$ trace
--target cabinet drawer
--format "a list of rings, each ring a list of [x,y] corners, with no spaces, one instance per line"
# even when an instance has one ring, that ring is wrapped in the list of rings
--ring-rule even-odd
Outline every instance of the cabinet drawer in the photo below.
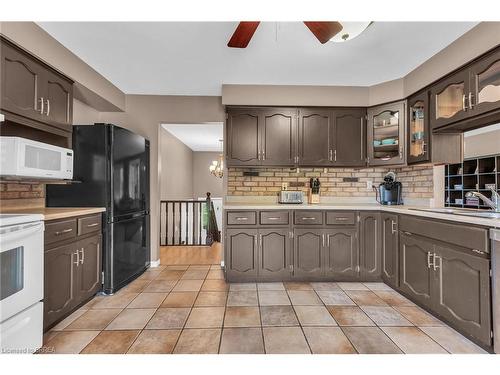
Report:
[[[78,234],[79,236],[84,235],[90,233],[97,232],[101,231],[101,215],[94,215],[92,216],[78,218],[77,226],[78,230]]]
[[[71,219],[61,221],[51,222],[50,221],[45,223],[44,241],[46,245],[47,244],[53,243],[69,239],[76,238],[77,232],[77,222],[75,218]]]
[[[288,225],[289,223],[289,215],[288,211],[261,211],[260,214],[260,224],[263,225]]]
[[[294,224],[299,225],[322,225],[323,223],[323,212],[321,211],[296,211],[294,215]]]
[[[227,212],[227,224],[230,225],[255,225],[256,223],[256,212],[254,211],[231,211]]]
[[[356,212],[338,211],[336,212],[327,212],[326,215],[326,224],[329,225],[354,225],[355,223]]]

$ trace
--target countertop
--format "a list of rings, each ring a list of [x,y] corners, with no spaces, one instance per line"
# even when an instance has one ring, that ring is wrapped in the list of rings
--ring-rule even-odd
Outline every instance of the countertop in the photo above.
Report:
[[[348,204],[344,203],[296,204],[260,203],[251,202],[247,203],[241,202],[236,202],[232,203],[224,203],[223,208],[227,210],[267,210],[271,209],[292,210],[355,210],[378,211],[412,215],[422,217],[438,219],[471,224],[484,226],[494,228],[500,228],[500,219],[481,218],[477,217],[425,211],[420,211],[417,209],[429,209],[429,207],[400,205],[402,206],[385,206],[375,203],[358,203]]]
[[[107,209],[100,207],[39,207],[35,208],[12,209],[14,208],[5,209],[1,208],[0,213],[9,214],[39,214],[43,215],[45,221],[79,216],[92,214],[104,212]]]

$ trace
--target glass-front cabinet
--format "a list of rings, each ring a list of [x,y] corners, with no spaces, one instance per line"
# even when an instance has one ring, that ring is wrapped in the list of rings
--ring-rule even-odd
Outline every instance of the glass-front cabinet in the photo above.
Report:
[[[368,165],[397,165],[405,163],[405,130],[406,126],[405,117],[406,112],[405,110],[406,102],[402,101],[371,108],[368,111],[368,128],[367,126],[368,135],[367,139],[368,143]]]
[[[475,115],[499,108],[500,104],[500,50],[497,51],[473,64],[470,69],[470,84],[471,86],[470,97],[468,104],[471,110]]]
[[[408,164],[427,161],[430,161],[430,140],[428,116],[428,91],[423,91],[425,92],[417,93],[408,99],[408,113],[407,160]]]

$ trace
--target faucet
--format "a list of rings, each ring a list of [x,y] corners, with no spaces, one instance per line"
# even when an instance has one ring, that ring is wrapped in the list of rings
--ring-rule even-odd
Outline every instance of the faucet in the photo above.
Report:
[[[500,212],[500,196],[496,191],[494,187],[490,187],[490,189],[492,193],[492,198],[490,199],[481,193],[479,192],[471,191],[466,193],[466,197],[476,197],[481,199],[484,203],[490,207],[496,212]]]

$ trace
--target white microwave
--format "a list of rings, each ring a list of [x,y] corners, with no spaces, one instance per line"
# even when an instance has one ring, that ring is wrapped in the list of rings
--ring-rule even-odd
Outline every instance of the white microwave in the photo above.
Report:
[[[0,176],[5,178],[36,179],[40,179],[69,180],[73,178],[73,150],[18,137],[2,136],[0,139]]]

